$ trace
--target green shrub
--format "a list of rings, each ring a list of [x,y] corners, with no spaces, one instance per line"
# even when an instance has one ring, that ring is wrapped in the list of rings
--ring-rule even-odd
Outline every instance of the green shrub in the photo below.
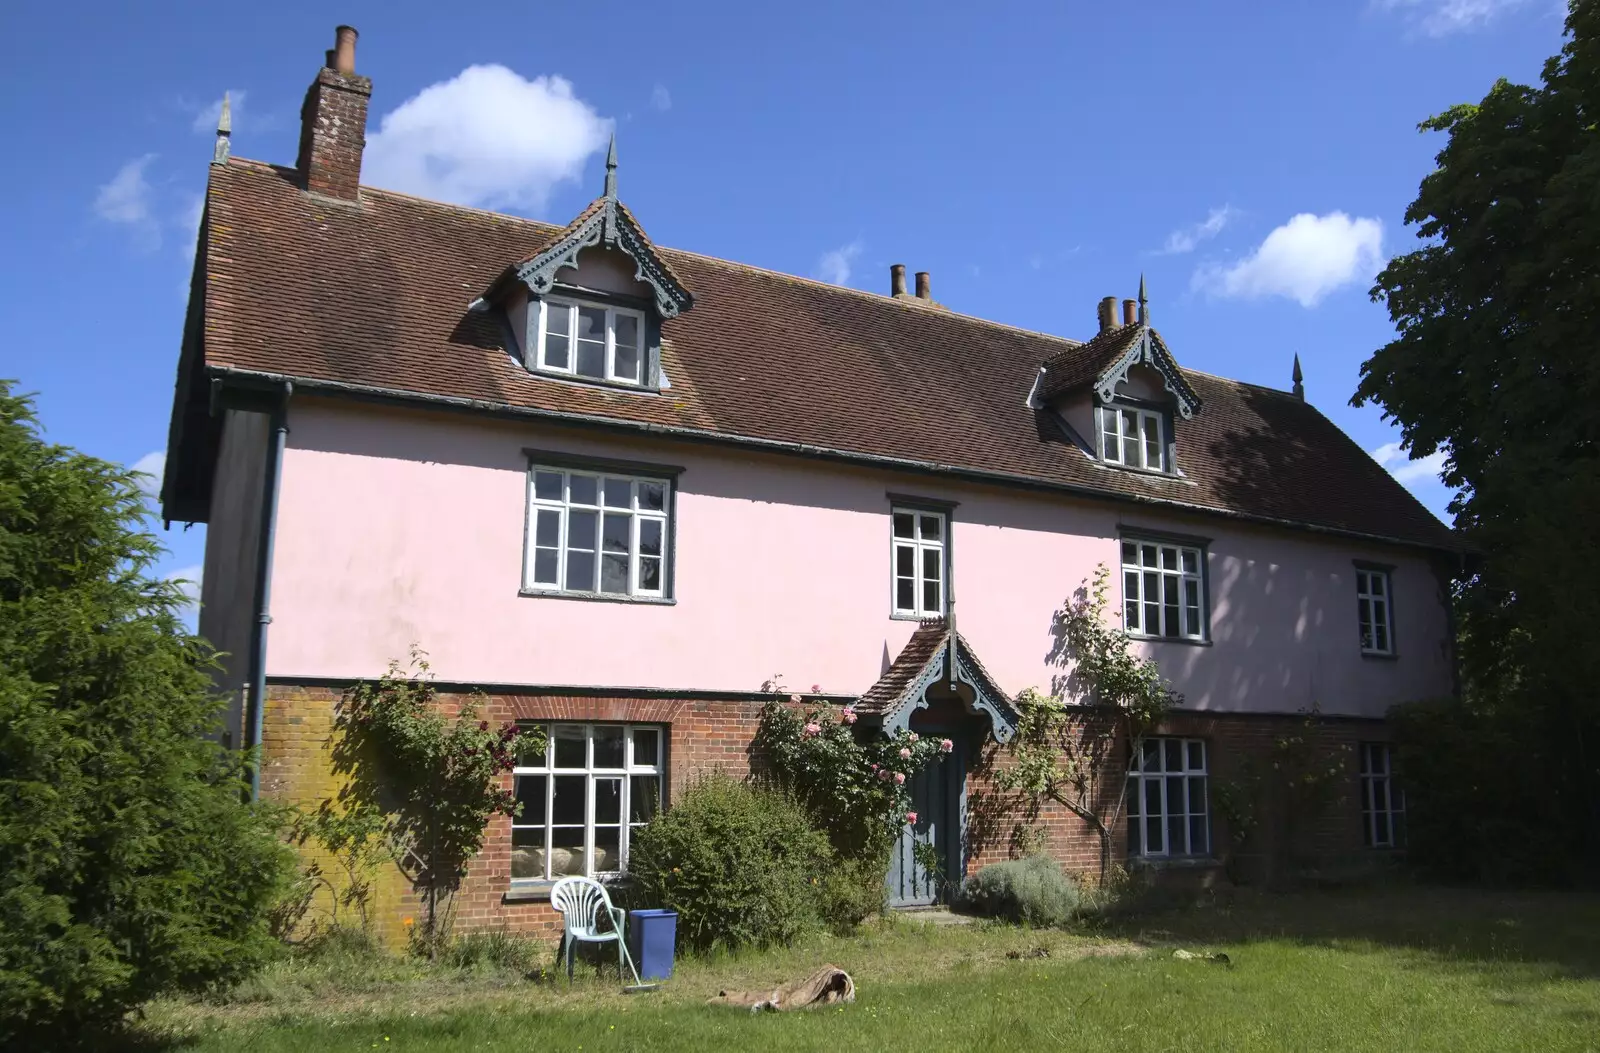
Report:
[[[1061,926],[1071,920],[1081,901],[1080,890],[1053,859],[1040,855],[988,865],[966,879],[962,887],[962,903],[976,913],[1036,926]]]
[[[821,879],[827,874],[831,853],[827,837],[811,826],[803,809],[787,796],[772,790],[753,788],[716,773],[693,785],[673,807],[633,835],[628,868],[634,888],[633,903],[669,908],[678,912],[677,935],[680,946],[698,950],[786,943],[820,923]]]
[[[245,976],[279,950],[265,915],[292,876],[292,852],[280,841],[280,814],[273,808],[242,803],[246,786],[239,757],[214,742],[222,700],[213,691],[214,650],[184,628],[182,588],[154,572],[162,550],[148,531],[139,479],[120,467],[41,441],[30,403],[0,383],[0,1048],[61,1049],[119,1022],[128,1010],[159,994],[207,991]]]
[[[885,881],[887,862],[880,859],[850,859],[838,858],[822,879],[820,909],[822,920],[830,930],[839,935],[848,935],[868,917],[884,911],[887,901],[887,887]]]

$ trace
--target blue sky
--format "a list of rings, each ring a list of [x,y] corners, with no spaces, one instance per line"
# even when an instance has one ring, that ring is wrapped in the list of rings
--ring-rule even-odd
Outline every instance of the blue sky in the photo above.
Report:
[[[1450,496],[1426,463],[1409,463],[1377,409],[1348,407],[1361,362],[1392,335],[1385,311],[1365,295],[1382,260],[1415,244],[1401,217],[1442,141],[1414,130],[1427,115],[1482,96],[1498,76],[1529,83],[1561,42],[1557,0],[1363,0],[1285,3],[724,4],[590,3],[577,4],[341,3],[111,5],[79,18],[58,4],[8,3],[0,21],[6,82],[0,108],[8,144],[0,264],[0,373],[36,393],[49,437],[109,459],[157,466],[163,452],[190,265],[218,98],[233,92],[235,155],[293,164],[300,100],[341,20],[361,30],[356,67],[375,81],[364,181],[563,222],[600,191],[604,135],[619,133],[621,194],[659,243],[885,292],[891,261],[931,272],[934,296],[956,310],[1065,336],[1088,338],[1100,296],[1134,296],[1140,272],[1148,274],[1152,317],[1185,366],[1286,389],[1294,352],[1303,359],[1308,397],[1441,514]],[[167,572],[198,575],[204,528],[172,528]]]

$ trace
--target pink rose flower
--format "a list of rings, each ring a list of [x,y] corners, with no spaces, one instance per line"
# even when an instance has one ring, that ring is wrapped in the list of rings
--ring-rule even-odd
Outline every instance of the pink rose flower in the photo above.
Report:
[[[798,693],[792,693],[790,696],[791,703],[799,704],[799,703],[803,702],[803,697]]]
[[[894,780],[897,785],[903,785],[906,778],[905,774],[897,772],[894,776]]]
[[[942,753],[951,753],[953,750],[953,741],[945,737],[940,743],[939,748]]]
[[[909,741],[913,744],[919,741],[919,736],[915,733],[909,733]]]
[[[858,717],[853,706],[845,706],[842,711],[842,718],[845,724],[853,724],[857,721]]]
[[[804,727],[804,736],[811,737],[818,735],[821,730],[820,725],[814,722],[809,722]]]
[[[918,821],[918,813],[914,811],[911,811],[906,814],[906,821],[910,824],[915,825]]]
[[[820,693],[821,689],[819,684],[813,684],[811,688],[813,693]]]
[[[875,764],[870,765],[870,770],[875,773],[879,771],[879,765]]]
[[[910,759],[912,755],[910,748],[902,748],[899,752],[900,759]]]
[[[887,781],[891,775],[891,771],[884,769],[878,772],[880,780]]]

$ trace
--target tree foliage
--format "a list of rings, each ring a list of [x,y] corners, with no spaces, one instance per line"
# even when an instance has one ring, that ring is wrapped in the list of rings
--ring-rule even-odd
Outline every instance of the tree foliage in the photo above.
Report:
[[[1590,640],[1600,616],[1600,402],[1600,370],[1595,345],[1600,316],[1600,1],[1575,0],[1568,11],[1566,44],[1545,66],[1539,87],[1498,82],[1479,103],[1455,106],[1420,125],[1448,136],[1405,219],[1416,226],[1422,247],[1392,260],[1378,277],[1372,296],[1386,304],[1399,335],[1366,362],[1354,403],[1376,402],[1398,423],[1414,457],[1447,450],[1445,481],[1461,490],[1451,509],[1473,559],[1456,595],[1465,696],[1474,726],[1518,752],[1543,756],[1546,767],[1508,765],[1501,779],[1538,781],[1545,807],[1517,821],[1554,824],[1580,860],[1600,858],[1600,652]],[[1495,791],[1486,781],[1463,772],[1463,792],[1483,814],[1498,815],[1528,793]]]
[[[42,441],[30,402],[0,383],[0,1046],[58,1048],[91,1030],[115,1024],[128,1009],[162,992],[198,991],[237,979],[263,961],[275,947],[265,915],[290,870],[272,810],[242,803],[247,786],[239,760],[212,740],[221,706],[208,675],[215,654],[181,622],[181,588],[151,574],[161,548],[143,528],[144,506],[136,478],[120,467]]]

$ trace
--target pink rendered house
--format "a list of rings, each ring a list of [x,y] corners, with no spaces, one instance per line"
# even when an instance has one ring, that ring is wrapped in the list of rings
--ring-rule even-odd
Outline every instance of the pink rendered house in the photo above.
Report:
[[[655,245],[619,197],[614,143],[602,195],[564,228],[360,186],[369,80],[354,72],[354,31],[345,31],[306,95],[300,156],[293,168],[232,158],[223,132],[212,167],[178,374],[162,500],[167,519],[208,523],[201,631],[228,654],[221,686],[236,698],[228,740],[263,749],[261,791],[293,799],[320,792],[318,742],[341,689],[421,645],[446,692],[486,691],[494,716],[550,725],[549,755],[514,775],[524,816],[496,826],[471,883],[469,919],[543,925],[553,878],[623,870],[630,833],[703,769],[748,770],[750,734],[775,672],[807,695],[859,703],[871,722],[939,731],[961,746],[919,789],[921,817],[890,880],[894,902],[914,906],[935,895],[908,852],[913,839],[934,840],[957,875],[1007,851],[971,828],[966,803],[1014,726],[1017,692],[1054,683],[1052,616],[1099,564],[1110,567],[1122,623],[1187,700],[1128,776],[1132,805],[1121,847],[1131,864],[1208,870],[1226,845],[1208,783],[1317,705],[1330,745],[1350,748],[1347,794],[1319,826],[1318,843],[1334,855],[1398,846],[1404,805],[1391,772],[1384,714],[1391,704],[1453,691],[1447,582],[1456,565],[1450,532],[1303,397],[1297,360],[1292,393],[1184,370],[1145,301],[1104,299],[1086,343],[958,314],[933,301],[926,273],[909,293],[899,265],[880,296]],[[1086,866],[1095,845],[1066,814],[1051,819],[1051,851]]]

